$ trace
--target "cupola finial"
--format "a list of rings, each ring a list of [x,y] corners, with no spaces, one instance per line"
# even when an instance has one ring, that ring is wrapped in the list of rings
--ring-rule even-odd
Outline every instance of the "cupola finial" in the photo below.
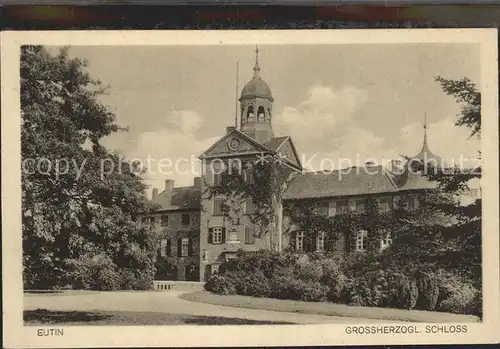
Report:
[[[260,72],[259,59],[258,61],[259,55],[259,48],[257,44],[256,47],[256,51],[255,49],[256,55],[256,59],[254,69],[253,67],[254,73],[254,78],[259,78],[260,76]]]
[[[424,125],[423,123],[424,133],[423,148],[427,149],[428,148],[427,141],[427,115],[425,111],[424,116]]]

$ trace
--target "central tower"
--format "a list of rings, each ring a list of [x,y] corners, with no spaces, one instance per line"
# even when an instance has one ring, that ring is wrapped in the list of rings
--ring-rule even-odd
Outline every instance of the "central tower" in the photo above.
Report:
[[[257,45],[256,50],[256,55],[253,78],[243,88],[239,99],[240,105],[241,118],[240,126],[242,132],[260,143],[265,143],[274,137],[272,129],[272,110],[274,98],[272,97],[272,93],[269,87],[260,76],[259,55],[259,50]]]

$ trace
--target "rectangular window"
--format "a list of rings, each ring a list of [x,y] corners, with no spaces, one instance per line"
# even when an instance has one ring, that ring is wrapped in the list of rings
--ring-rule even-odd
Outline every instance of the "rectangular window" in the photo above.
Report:
[[[181,219],[182,225],[189,225],[190,223],[190,215],[188,214],[182,214]]]
[[[330,201],[329,204],[329,210],[328,215],[329,217],[334,216],[337,214],[336,209],[336,202],[334,201]]]
[[[150,226],[154,227],[156,222],[156,218],[155,220],[156,217],[152,216],[150,219]]]
[[[325,234],[324,232],[320,232],[317,237],[316,242],[316,252],[324,252],[325,250]]]
[[[213,200],[213,215],[215,216],[219,216],[223,214],[223,204],[224,200],[219,198],[217,198]]]
[[[221,244],[223,241],[223,227],[214,227],[212,230],[212,243],[215,244]]]
[[[190,244],[189,238],[182,238],[181,241],[181,255],[182,257],[186,257],[189,256],[189,242]]]
[[[162,215],[161,218],[161,226],[168,226],[168,215]]]
[[[305,251],[304,250],[304,247],[305,233],[301,231],[302,232],[297,232],[296,237],[296,251],[301,252]]]
[[[360,200],[356,200],[356,213],[361,214],[366,212],[366,201],[361,199]]]
[[[253,227],[245,227],[245,244],[255,244],[255,231]]]
[[[163,239],[161,240],[160,249],[160,256],[162,257],[166,257],[167,255],[167,251],[168,241],[167,239]]]
[[[329,207],[328,202],[321,202],[323,203],[319,203],[317,207],[317,214],[318,216],[327,217],[329,213]]]
[[[213,186],[220,186],[222,183],[222,174],[220,173],[214,173],[213,176]]]
[[[413,196],[409,196],[408,199],[408,210],[414,210],[415,208],[415,197]]]
[[[357,232],[356,238],[356,242],[355,249],[357,252],[361,252],[365,250],[366,246],[367,235],[367,231],[363,230],[361,230]]]
[[[387,233],[382,240],[381,238],[380,245],[380,249],[381,251],[388,247],[392,244],[392,239],[391,232],[387,232]]]
[[[211,267],[211,271],[212,275],[213,273],[217,273],[219,269],[219,265],[221,264],[212,264]]]
[[[379,206],[380,212],[387,212],[391,210],[393,206],[392,198],[381,198],[379,201]]]
[[[350,208],[349,203],[347,200],[343,200],[341,201],[337,201],[336,204],[336,213],[339,214],[345,214],[350,212]]]
[[[143,217],[142,219],[142,223],[146,225],[150,225],[151,224],[151,220],[150,217]]]

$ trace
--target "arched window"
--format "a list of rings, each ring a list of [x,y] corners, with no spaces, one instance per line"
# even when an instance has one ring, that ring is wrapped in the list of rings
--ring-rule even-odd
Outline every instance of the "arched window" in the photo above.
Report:
[[[268,122],[271,118],[271,111],[272,110],[268,109],[267,116],[267,117]]]
[[[265,110],[263,106],[259,106],[257,116],[258,114],[257,119],[259,121],[265,121]]]
[[[250,105],[247,109],[247,119],[248,121],[252,121],[255,117],[254,110],[253,106]]]

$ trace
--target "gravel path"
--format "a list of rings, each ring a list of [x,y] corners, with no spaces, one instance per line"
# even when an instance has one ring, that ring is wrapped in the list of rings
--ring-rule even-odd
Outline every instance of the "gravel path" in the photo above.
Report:
[[[349,323],[369,323],[396,322],[370,319],[304,314],[263,310],[238,308],[187,301],[179,298],[183,292],[170,291],[166,292],[70,292],[59,294],[24,294],[24,310],[46,309],[50,310],[105,311],[118,311],[159,312],[175,314],[183,314],[199,316],[214,316],[269,321],[278,321],[302,324]]]

